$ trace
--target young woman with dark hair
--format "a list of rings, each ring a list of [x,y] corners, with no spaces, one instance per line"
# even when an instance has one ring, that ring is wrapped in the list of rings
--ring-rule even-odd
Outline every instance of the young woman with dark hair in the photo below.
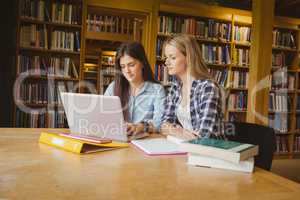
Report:
[[[116,73],[114,82],[109,85],[104,95],[111,95],[119,96],[121,101],[124,117],[127,124],[127,135],[137,134],[143,132],[159,132],[164,108],[165,92],[163,87],[154,80],[151,68],[146,56],[143,46],[137,42],[130,42],[128,43],[123,43],[119,48],[117,52],[115,66]]]

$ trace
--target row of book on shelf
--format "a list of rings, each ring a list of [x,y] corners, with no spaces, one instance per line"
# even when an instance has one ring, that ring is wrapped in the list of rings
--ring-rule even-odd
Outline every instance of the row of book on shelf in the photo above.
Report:
[[[240,43],[249,44],[251,41],[251,28],[246,26],[234,26],[234,41]]]
[[[29,24],[31,25],[22,25],[20,29],[20,46],[23,47],[28,47],[43,48],[48,49],[48,34],[46,26],[33,24]]]
[[[32,111],[29,113],[24,112],[18,109],[16,111],[16,127],[22,127],[43,128],[63,128],[67,127],[67,123],[64,111],[59,109],[47,110],[47,112],[41,113],[36,112]]]
[[[69,57],[56,57],[25,55],[18,55],[17,62],[17,74],[24,73],[22,72],[27,72],[28,74],[41,75],[59,77],[63,77],[68,78],[72,77],[77,78],[79,77],[77,67],[76,67],[73,59]]]
[[[297,56],[293,54],[287,54],[286,52],[282,51],[280,52],[273,52],[272,55],[272,68],[275,69],[280,70],[284,70],[288,71],[290,66],[295,67],[300,67],[300,59],[299,55]],[[295,65],[293,62],[294,58],[295,60]],[[284,68],[282,69],[277,69],[279,68]]]
[[[295,37],[294,33],[291,31],[285,32],[287,31],[281,31],[277,29],[274,29],[273,32],[273,36],[272,45],[276,47],[283,47],[296,49],[297,48],[296,44]]]
[[[230,52],[230,48],[228,45],[222,46],[224,45],[219,45],[202,43],[201,45],[200,43],[200,48],[202,53],[202,57],[206,63],[211,64],[231,64]],[[164,40],[163,38],[158,38],[157,40],[156,55],[159,57],[165,57],[161,54],[163,53],[162,51]]]
[[[102,65],[114,66],[115,64],[115,56],[102,55],[101,57],[101,61]]]
[[[193,35],[199,38],[213,40],[225,41],[226,42],[231,41],[231,37],[232,29],[231,23],[225,23],[217,21],[213,19],[199,20],[195,18],[187,18],[175,16],[165,16],[161,15],[159,19],[158,25],[159,33],[167,34],[172,34],[181,33]],[[245,43],[250,41],[251,35],[251,31],[250,27],[244,26],[234,26],[234,41]]]
[[[296,75],[293,73],[288,73],[286,68],[281,68],[281,69],[274,72],[272,74],[270,84],[271,82],[271,87],[269,87],[273,90],[283,89],[294,90],[296,85]]]
[[[285,113],[285,114],[280,113],[276,113],[274,114],[269,114],[269,116],[268,125],[274,129],[276,133],[287,133],[290,129],[290,119],[289,115]]]
[[[76,52],[80,51],[80,35],[79,31],[72,32],[68,32],[56,30],[52,32],[51,39],[51,45],[52,43],[51,49],[54,50],[61,50],[76,51]]]
[[[230,83],[233,88],[245,88],[245,90],[248,86],[248,81],[249,77],[248,72],[240,71],[233,71],[232,78],[233,78],[231,83]],[[216,82],[218,82],[221,86],[226,87],[227,85],[228,70],[227,69],[221,70],[209,68],[209,72]],[[169,76],[168,73],[167,67],[163,64],[156,64],[155,69],[155,74],[154,72],[155,78],[155,79],[164,83],[169,82],[171,81]]]
[[[231,64],[230,60],[229,47],[227,46],[221,46],[209,44],[201,44],[200,46],[203,53],[203,58],[207,63],[216,64]],[[250,62],[250,49],[244,48],[234,48],[233,51],[232,60],[232,64],[240,66],[249,66]],[[286,65],[286,57],[284,53],[283,52],[279,53],[274,52],[273,54],[272,52],[272,64],[273,68],[276,67],[285,67]],[[162,46],[163,48],[164,39],[162,38],[158,38],[157,41],[156,55],[162,57]]]
[[[161,16],[160,15],[158,25],[159,23],[159,32],[162,33],[166,34],[179,33],[183,33],[197,36],[201,38],[216,39],[220,39],[224,41],[230,41],[231,37],[231,24],[229,23],[223,23],[216,21],[212,19],[208,19],[207,21],[199,20],[194,19],[196,18],[187,18],[177,17],[165,16]]]
[[[201,48],[202,56],[205,62],[209,64],[231,64],[230,52],[230,48],[228,45],[224,46],[215,45],[209,44],[201,44],[200,46]]]
[[[272,67],[285,67],[286,65],[286,56],[284,52],[273,52],[272,55]]]
[[[276,145],[275,152],[278,153],[288,153],[289,151],[288,141],[288,137],[282,136],[276,136]]]
[[[211,64],[231,64],[230,52],[229,48],[230,48],[228,45],[224,46],[209,44],[200,44],[201,51],[202,53],[202,57],[206,63]],[[158,39],[157,48],[157,56],[162,57],[164,56],[162,54],[163,40]]]
[[[168,73],[167,67],[163,64],[156,64],[155,67],[154,77],[155,79],[156,80],[160,82],[164,85],[166,85],[170,83],[174,80],[174,76],[170,76]]]
[[[23,47],[29,47],[36,48],[49,49],[48,33],[47,28],[45,25],[41,25],[32,24],[28,25],[22,25],[20,31],[20,46]],[[79,31],[69,31],[53,30],[51,33],[51,37],[50,42],[51,40],[50,49],[53,50],[77,51],[80,51],[80,35]]]
[[[75,83],[72,81],[55,81],[53,86],[50,85],[46,82],[34,82],[24,83],[20,85],[18,96],[19,97],[17,100],[27,104],[47,104],[54,105],[56,104],[61,105],[60,95],[60,92],[70,92],[75,91]]]
[[[224,87],[226,87],[228,72],[228,70],[226,69],[220,70],[211,68],[207,69],[209,70],[209,72],[216,82],[220,85]]]
[[[233,49],[232,62],[233,64],[239,66],[243,66],[248,67],[250,63],[250,51],[249,49],[239,48],[235,48]]]
[[[231,110],[245,110],[247,107],[247,92],[243,91],[241,91],[236,93],[232,93],[229,95],[228,102],[228,109]]]
[[[99,68],[99,73],[100,77],[105,76],[114,76],[116,72],[115,68],[113,67],[102,67],[104,68]],[[86,66],[85,65],[84,70],[85,73],[90,75],[91,76],[98,76],[98,66]],[[120,71],[119,73],[121,73]]]
[[[57,1],[53,2],[49,0],[23,0],[19,2],[21,2],[20,9],[21,17],[24,18],[32,19],[42,21],[46,21],[65,24],[81,24],[81,11],[82,7],[80,3],[70,3],[67,1],[63,2],[61,1]],[[51,10],[51,18],[50,15],[50,8]]]
[[[275,111],[286,112],[291,111],[292,107],[292,100],[291,96],[285,93],[281,93],[271,92],[269,94],[269,110],[271,111]]]
[[[296,115],[296,129],[299,130],[300,130],[300,116],[298,115]]]
[[[294,152],[300,152],[300,135],[296,135],[294,141],[294,148],[293,146]]]
[[[235,88],[242,88],[247,89],[248,87],[249,77],[249,73],[246,71],[233,71],[232,74],[232,87]]]
[[[277,137],[276,135],[276,153],[289,153],[288,137],[286,136],[282,136],[278,135]],[[292,144],[293,146],[292,145],[293,149],[293,152],[300,152],[300,137],[299,135],[295,135],[294,140]]]
[[[228,45],[222,46],[223,45],[207,44],[200,44],[200,46],[203,58],[207,64],[229,64],[233,63],[234,65],[243,66],[249,66],[250,62],[250,51],[249,49],[241,48],[234,48],[232,57],[232,61],[231,62],[230,53],[230,48]],[[164,40],[163,38],[158,38],[157,40],[156,55],[163,58],[162,51]]]
[[[87,17],[86,21],[87,27],[87,31],[92,32],[105,32],[109,33],[128,34],[135,34],[141,22],[141,20],[137,18],[133,18],[117,16],[104,15],[92,14],[88,14]]]
[[[165,15],[159,17],[158,28],[160,33],[166,34],[170,34],[181,33],[193,35],[200,38],[220,40],[227,41],[231,41],[231,32],[232,32],[230,23],[223,23],[212,19],[202,20],[198,20],[195,18],[189,18],[174,16],[163,16]],[[273,32],[273,46],[277,47],[281,47],[296,48],[295,33],[291,31],[289,31],[274,29]],[[233,30],[234,34],[234,41],[245,43],[249,43],[251,38],[251,28],[246,26],[239,26],[235,25]]]

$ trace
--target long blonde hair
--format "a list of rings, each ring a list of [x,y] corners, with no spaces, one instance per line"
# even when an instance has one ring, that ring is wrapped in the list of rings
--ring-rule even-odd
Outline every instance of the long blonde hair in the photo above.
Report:
[[[220,101],[222,109],[222,113],[224,113],[227,108],[226,107],[226,102],[227,94],[228,92],[215,81],[211,75],[206,64],[205,63],[202,57],[202,54],[199,46],[195,38],[191,36],[182,34],[177,35],[169,38],[164,42],[163,49],[164,52],[166,45],[170,45],[173,46],[179,50],[186,58],[187,68],[187,72],[191,75],[196,79],[208,79],[212,81],[218,88],[219,89]]]
[[[209,72],[208,68],[204,61],[202,57],[202,54],[199,45],[194,37],[188,35],[180,34],[169,38],[164,42],[163,49],[164,52],[166,45],[170,45],[175,47],[176,48],[186,57],[187,69],[188,73],[194,77],[196,79],[209,79],[213,81],[214,81],[211,76]]]

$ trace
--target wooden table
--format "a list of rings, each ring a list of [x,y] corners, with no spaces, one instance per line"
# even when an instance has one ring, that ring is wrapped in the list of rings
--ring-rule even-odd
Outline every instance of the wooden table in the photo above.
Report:
[[[186,163],[186,156],[147,156],[133,147],[85,155],[79,155],[63,151],[37,142],[41,129],[0,129],[0,199],[36,199],[40,200],[67,199],[139,199],[143,200],[150,199],[203,199],[226,199],[230,200],[245,199],[253,200],[257,199],[268,200],[284,199],[293,200],[299,199],[300,193],[300,185],[296,183],[266,171],[259,169],[253,174],[189,166]]]

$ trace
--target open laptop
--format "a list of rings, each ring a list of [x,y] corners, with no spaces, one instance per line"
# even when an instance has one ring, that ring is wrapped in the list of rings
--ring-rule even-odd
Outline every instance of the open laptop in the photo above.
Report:
[[[94,137],[98,139],[107,139],[126,142],[132,139],[135,139],[147,136],[147,133],[142,134],[138,134],[132,137],[128,137],[126,133],[126,124],[124,120],[122,106],[119,97],[115,96],[105,96],[101,95],[91,94],[69,93],[61,92],[61,98],[62,102],[66,115],[69,127],[72,135],[76,135],[84,137]]]

